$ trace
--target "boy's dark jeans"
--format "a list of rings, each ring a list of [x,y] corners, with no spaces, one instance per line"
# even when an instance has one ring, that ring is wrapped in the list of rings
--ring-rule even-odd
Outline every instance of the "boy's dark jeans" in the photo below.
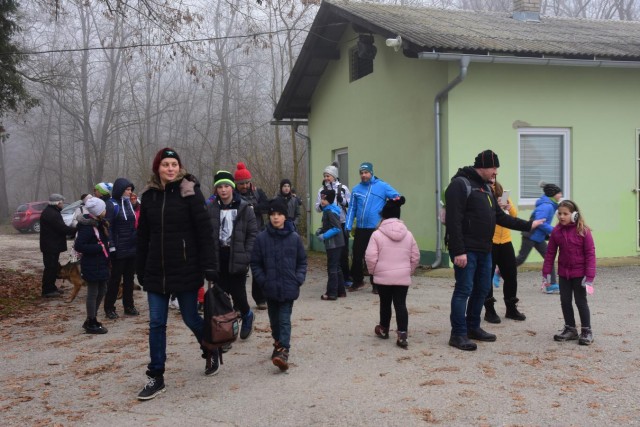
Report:
[[[580,317],[581,327],[591,327],[590,322],[590,311],[587,300],[586,288],[582,286],[583,277],[568,279],[560,276],[559,282],[561,306],[565,323],[566,325],[575,327],[576,325],[572,301],[572,294],[575,298],[575,302]]]
[[[105,312],[111,311],[115,311],[115,305],[119,289],[120,279],[123,278],[123,306],[126,308],[134,308],[134,303],[133,294],[134,276],[136,265],[135,257],[118,259],[114,257],[111,261],[112,266],[111,273],[108,283],[107,292],[104,301],[104,308]]]
[[[326,250],[327,260],[327,267],[328,277],[326,294],[332,297],[336,297],[340,294],[344,294],[345,292],[344,280],[341,268],[340,267],[341,256],[343,247],[339,247]]]
[[[267,302],[269,319],[272,332],[272,336],[275,341],[279,342],[281,346],[287,349],[290,349],[291,327],[291,317],[293,304],[293,300],[284,301],[282,302],[268,299]]]

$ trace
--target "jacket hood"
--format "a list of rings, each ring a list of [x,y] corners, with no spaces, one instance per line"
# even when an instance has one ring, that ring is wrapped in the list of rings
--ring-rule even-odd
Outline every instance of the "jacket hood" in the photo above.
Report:
[[[288,235],[295,231],[294,225],[293,225],[291,221],[285,221],[283,229],[275,229],[271,224],[269,220],[266,225],[266,229],[269,234],[277,236],[281,236],[283,237]]]
[[[331,204],[324,207],[323,210],[328,210],[334,213],[338,216],[340,216],[341,212],[341,210],[338,206],[334,204]]]
[[[113,185],[112,192],[112,196],[116,201],[122,198],[123,194],[127,187],[131,187],[132,192],[135,188],[132,182],[125,178],[117,178]]]
[[[408,230],[403,221],[397,218],[390,218],[382,221],[377,229],[382,232],[385,236],[389,237],[392,241],[400,241],[408,234]]]
[[[543,195],[536,201],[535,206],[537,207],[543,204],[552,204],[553,206],[557,206],[557,203],[552,200],[552,199],[545,195]]]
[[[485,185],[485,181],[480,176],[474,168],[470,166],[466,166],[458,169],[457,173],[451,178],[453,179],[459,177],[464,177],[470,180],[472,180]]]
[[[98,221],[94,218],[90,216],[88,215],[90,214],[86,214],[79,216],[77,220],[79,225],[92,226],[96,226],[98,225]]]

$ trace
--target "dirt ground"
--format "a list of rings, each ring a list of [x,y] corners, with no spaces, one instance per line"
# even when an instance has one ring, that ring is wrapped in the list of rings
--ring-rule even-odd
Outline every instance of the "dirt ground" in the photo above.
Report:
[[[148,361],[146,300],[144,291],[135,292],[136,303],[143,315],[103,321],[110,333],[100,336],[83,334],[85,289],[71,305],[63,300],[41,302],[23,316],[0,320],[0,398],[2,426],[101,426],[124,425],[159,426],[188,425],[243,426],[399,426],[436,424],[450,426],[540,426],[640,425],[640,383],[637,378],[640,367],[638,306],[640,267],[636,259],[617,267],[600,267],[590,302],[595,343],[590,347],[554,342],[552,337],[563,325],[558,296],[539,293],[539,273],[533,270],[519,273],[520,308],[528,317],[523,323],[505,319],[499,325],[482,325],[499,336],[495,343],[479,343],[477,352],[463,352],[448,346],[450,300],[453,282],[450,270],[439,270],[416,277],[409,293],[409,350],[398,349],[394,339],[380,340],[372,333],[378,318],[378,300],[369,287],[336,302],[320,301],[326,280],[320,257],[315,257],[298,301],[294,304],[291,369],[283,374],[268,360],[272,349],[267,314],[259,310],[252,337],[234,344],[217,376],[205,378],[198,347],[175,310],[171,312],[168,329],[167,391],[156,399],[141,403],[135,397],[145,382],[144,370]],[[0,267],[41,274],[37,235],[4,234],[0,236]],[[497,312],[505,313],[500,301]]]

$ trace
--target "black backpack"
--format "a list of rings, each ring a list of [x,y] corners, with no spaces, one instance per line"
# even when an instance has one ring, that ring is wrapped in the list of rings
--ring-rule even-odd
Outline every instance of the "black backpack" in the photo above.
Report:
[[[223,363],[221,347],[226,344],[234,342],[237,338],[239,330],[239,316],[233,307],[230,297],[220,287],[213,285],[209,282],[208,289],[205,294],[204,301],[204,321],[203,336],[201,344],[204,349],[209,352],[218,351],[221,365]]]

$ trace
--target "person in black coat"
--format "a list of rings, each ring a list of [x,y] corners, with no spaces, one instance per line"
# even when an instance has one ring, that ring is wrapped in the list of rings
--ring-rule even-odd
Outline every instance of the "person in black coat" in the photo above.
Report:
[[[235,309],[240,312],[242,319],[242,326],[240,332],[240,339],[246,339],[252,334],[254,314],[249,305],[246,290],[246,281],[250,258],[257,230],[255,215],[252,207],[235,191],[235,182],[232,174],[227,171],[218,171],[214,177],[214,185],[215,197],[209,205],[208,210],[212,225],[215,256],[219,276],[218,285],[226,292],[231,295]],[[223,352],[230,347],[223,348]]]
[[[264,231],[259,233],[254,244],[251,260],[251,268],[254,279],[261,290],[267,301],[268,311],[274,346],[274,350],[271,357],[272,363],[284,371],[288,369],[288,360],[290,347],[291,327],[291,317],[294,300],[299,297],[299,288],[305,282],[307,267],[307,257],[301,237],[295,232],[292,222],[286,221],[287,207],[283,202],[276,199],[269,204],[269,222]]]
[[[62,291],[58,289],[55,283],[59,264],[60,253],[67,251],[67,246],[66,237],[75,235],[76,229],[65,224],[60,212],[64,206],[64,202],[65,198],[59,194],[55,193],[50,195],[49,200],[49,205],[42,211],[40,219],[41,229],[39,238],[40,242],[40,249],[43,255],[43,259],[44,269],[42,279],[42,296],[48,298],[58,297],[62,295]]]
[[[149,336],[150,362],[147,367],[148,382],[138,396],[138,400],[150,400],[165,391],[164,378],[166,355],[166,330],[170,295],[174,293],[179,303],[181,317],[200,345],[203,337],[203,320],[197,310],[197,294],[205,279],[217,282],[213,246],[213,231],[198,180],[183,169],[177,151],[166,147],[156,154],[152,165],[153,174],[141,196],[141,208],[138,226],[136,263],[138,280],[147,293],[149,309]],[[214,375],[218,369],[218,353],[203,353],[203,357],[211,358],[210,368],[205,369],[205,375]]]
[[[87,293],[86,304],[87,318],[83,325],[87,334],[104,334],[108,332],[97,319],[97,312],[105,293],[110,274],[108,244],[109,246],[108,225],[104,219],[106,212],[106,203],[99,198],[91,197],[85,203],[85,208],[88,213],[78,219],[78,233],[73,247],[81,256],[80,260],[82,277],[87,283]]]
[[[114,207],[110,225],[110,241],[111,275],[109,280],[107,293],[105,297],[104,308],[106,317],[110,319],[119,318],[115,308],[121,278],[123,283],[123,294],[122,299],[125,315],[137,316],[139,313],[134,304],[133,293],[135,268],[136,242],[137,236],[135,224],[136,220],[134,208],[130,200],[130,196],[135,186],[127,178],[118,178],[114,183],[112,192],[113,196],[109,203]]]

